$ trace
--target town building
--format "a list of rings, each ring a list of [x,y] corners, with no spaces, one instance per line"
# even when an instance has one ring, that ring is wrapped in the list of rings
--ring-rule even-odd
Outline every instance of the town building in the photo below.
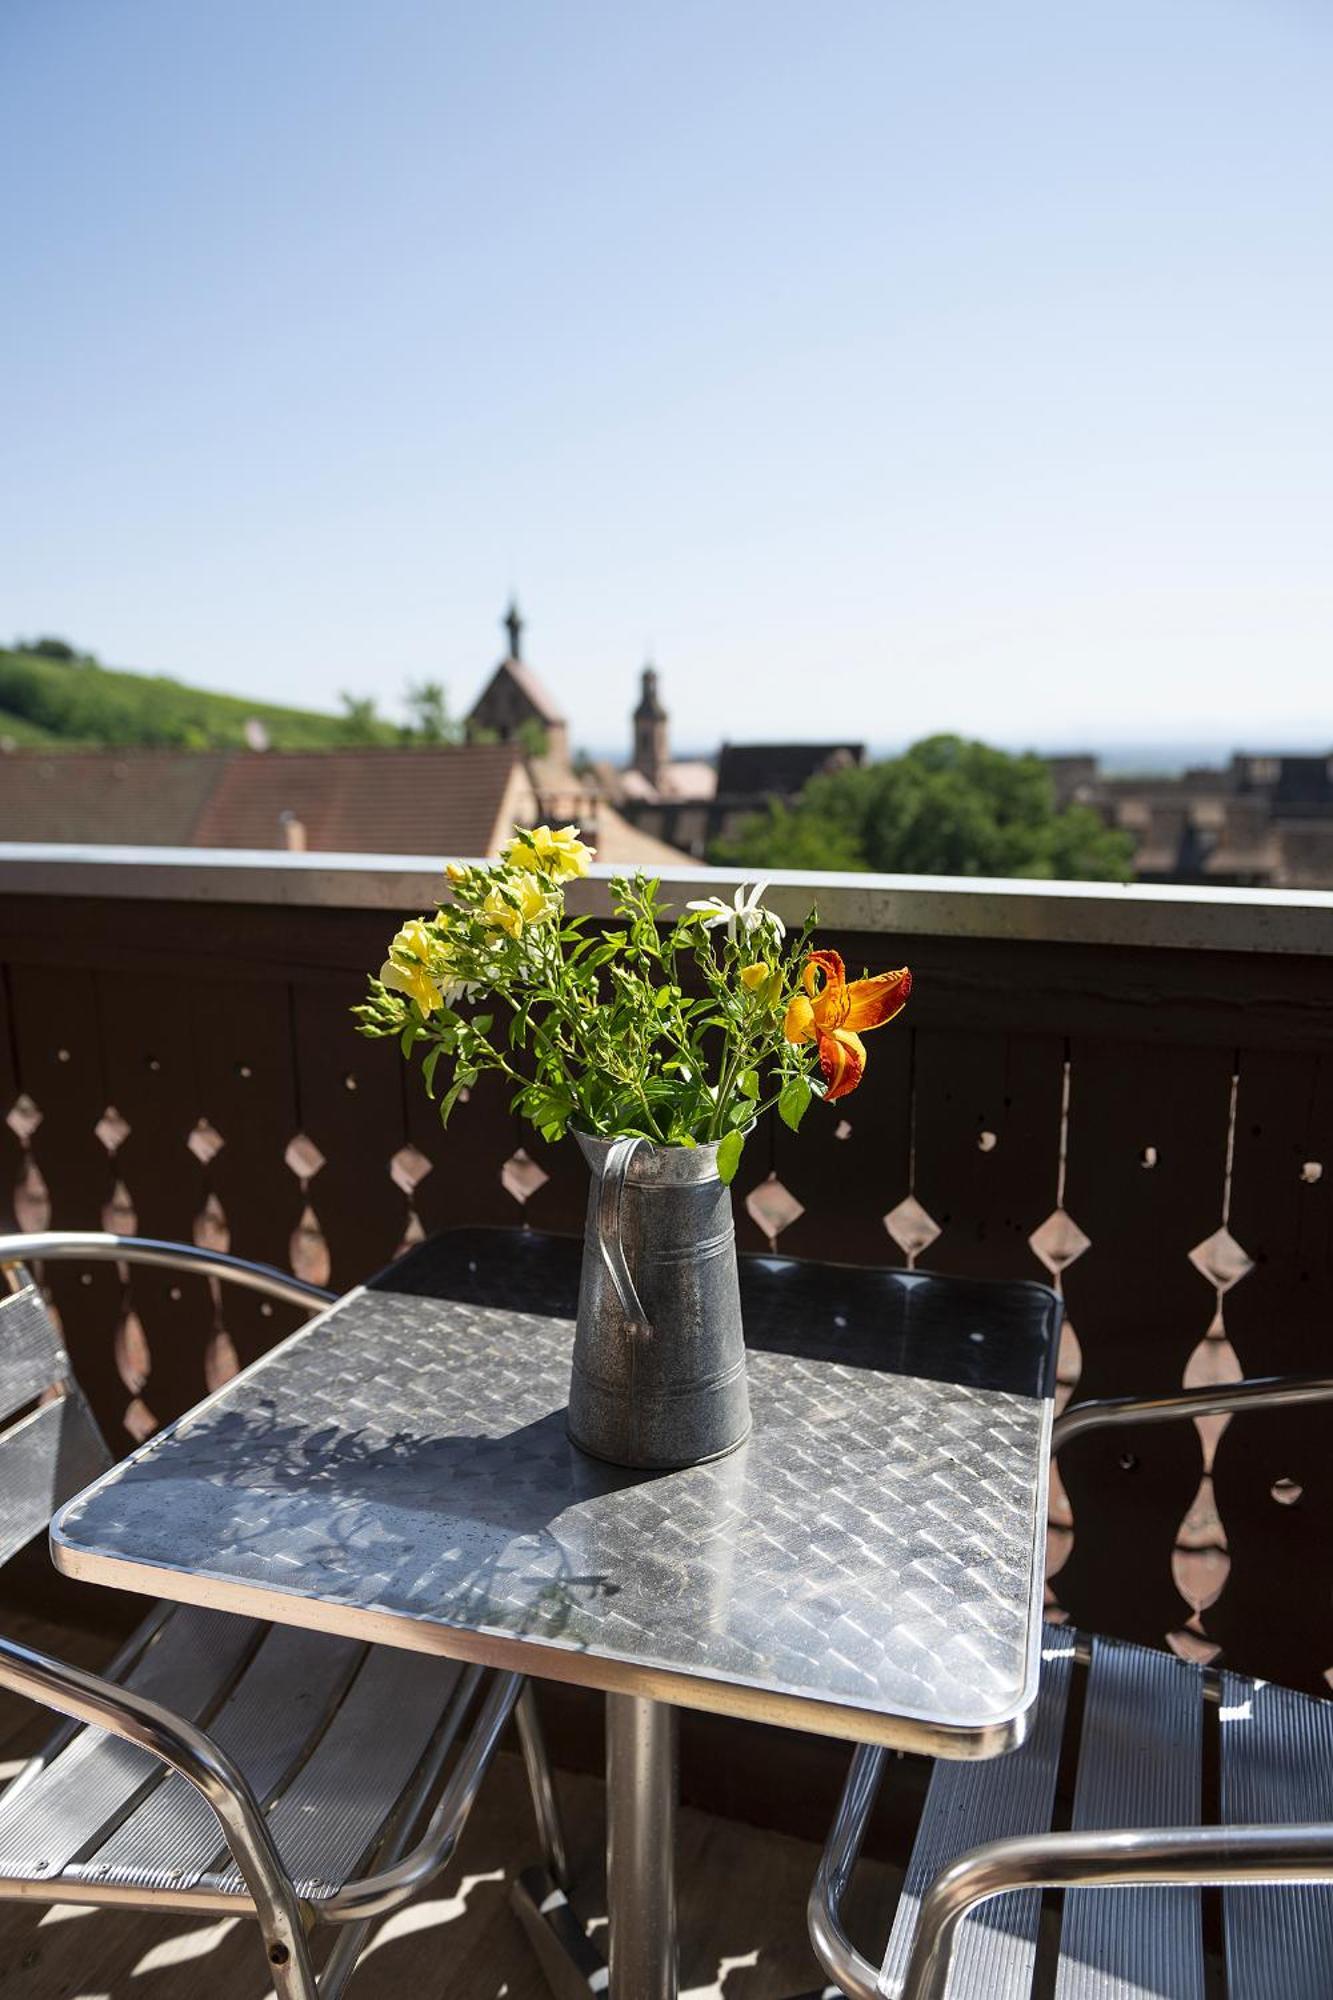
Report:
[[[1104,775],[1095,756],[1049,758],[1061,802],[1086,804],[1133,837],[1135,879],[1147,882],[1213,884],[1219,886],[1289,888],[1333,887],[1333,755],[1239,752],[1224,767],[1193,767],[1176,776]]]
[[[716,760],[673,758],[670,747],[670,717],[662,699],[658,669],[650,663],[642,669],[640,698],[631,715],[631,755],[625,768],[604,762],[596,767],[598,778],[615,805],[635,827],[698,859],[706,859],[715,843],[735,833],[745,820],[774,799],[790,804],[814,775],[865,762],[865,745],[820,743],[722,744]]]
[[[603,860],[614,865],[668,867],[688,856],[621,815],[594,774],[578,772],[570,760],[568,723],[522,656],[522,619],[512,603],[503,622],[510,645],[466,718],[467,742],[299,751],[15,750],[4,757],[0,794],[0,840],[431,855],[493,859],[518,824],[575,822]]]

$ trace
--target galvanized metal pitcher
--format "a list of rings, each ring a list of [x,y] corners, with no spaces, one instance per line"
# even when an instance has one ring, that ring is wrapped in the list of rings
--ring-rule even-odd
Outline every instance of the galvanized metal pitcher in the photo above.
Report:
[[[577,1446],[601,1459],[636,1468],[671,1468],[715,1459],[738,1447],[750,1430],[750,1415],[730,1191],[718,1178],[715,1145],[659,1146],[635,1137],[607,1140],[577,1135],[592,1172],[568,1414],[568,1432]]]

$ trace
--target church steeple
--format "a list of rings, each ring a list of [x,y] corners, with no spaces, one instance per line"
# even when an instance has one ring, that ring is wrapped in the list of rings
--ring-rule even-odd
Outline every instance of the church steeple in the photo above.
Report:
[[[640,700],[633,713],[633,745],[632,768],[638,771],[655,787],[659,788],[670,762],[669,739],[669,717],[659,697],[657,668],[650,663],[642,669]]]
[[[516,599],[511,597],[510,603],[502,624],[508,635],[509,647],[508,657],[517,660],[522,660],[521,641],[524,622],[519,612]]]

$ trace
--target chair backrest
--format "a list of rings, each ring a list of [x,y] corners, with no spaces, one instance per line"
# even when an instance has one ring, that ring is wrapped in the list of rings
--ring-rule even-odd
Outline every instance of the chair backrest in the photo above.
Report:
[[[35,1285],[24,1280],[14,1292],[3,1292],[4,1274],[0,1272],[0,1564],[4,1563],[47,1525],[56,1508],[111,1465],[112,1458],[80,1390],[56,1328]]]

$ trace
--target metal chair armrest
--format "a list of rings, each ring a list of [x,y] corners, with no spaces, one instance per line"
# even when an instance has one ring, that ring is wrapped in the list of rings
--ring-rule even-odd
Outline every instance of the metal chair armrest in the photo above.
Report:
[[[332,1922],[352,1923],[379,1916],[398,1907],[449,1863],[493,1753],[524,1687],[524,1677],[511,1673],[497,1675],[482,1706],[465,1747],[419,1840],[401,1860],[364,1878],[351,1881],[318,1907],[321,1919]],[[474,1671],[472,1684],[461,1691],[451,1741],[480,1673]]]
[[[1071,1404],[1053,1421],[1052,1450],[1056,1454],[1065,1444],[1086,1431],[1111,1426],[1164,1421],[1252,1409],[1287,1407],[1333,1399],[1333,1376],[1251,1378],[1240,1382],[1153,1398],[1108,1398]]]
[[[0,1267],[21,1262],[67,1259],[138,1264],[215,1277],[310,1310],[332,1303],[338,1295],[272,1267],[224,1253],[157,1239],[123,1236],[100,1232],[60,1232],[0,1235]]]
[[[854,1753],[839,1804],[808,1899],[807,1918],[812,1947],[826,1975],[849,2000],[878,2000],[878,1969],[857,1952],[842,1923],[841,1904],[859,1856],[869,1817],[879,1791],[887,1752],[879,1746],[859,1746]]]
[[[271,1940],[269,1955],[273,1979],[281,2000],[306,2000],[317,1993],[307,1943],[306,1912],[282,1863],[259,1805],[238,1766],[201,1730],[158,1703],[93,1674],[0,1637],[0,1684],[76,1721],[96,1726],[145,1750],[195,1785],[213,1810]]]
[[[945,2000],[952,1953],[962,1921],[975,1905],[1013,1889],[1170,1884],[1185,1886],[1256,1885],[1333,1881],[1333,1824],[1119,1830],[1031,1835],[989,1843],[961,1856],[934,1879],[922,1901],[917,1932],[899,2000]]]

